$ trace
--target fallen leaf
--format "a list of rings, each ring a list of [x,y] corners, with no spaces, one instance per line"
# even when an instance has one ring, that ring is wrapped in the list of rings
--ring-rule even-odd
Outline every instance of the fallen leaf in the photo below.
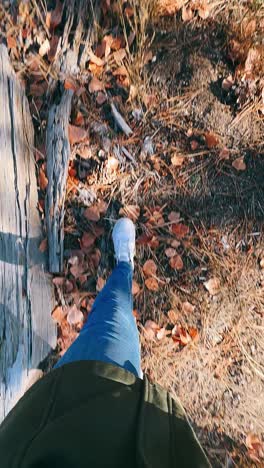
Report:
[[[214,133],[210,132],[208,132],[204,134],[205,138],[206,144],[209,149],[211,149],[215,147],[219,144],[219,141],[217,137]]]
[[[121,62],[126,56],[126,50],[122,48],[118,50],[113,53],[114,58],[117,63]]]
[[[182,305],[182,311],[185,313],[190,314],[194,312],[195,308],[196,307],[187,301],[185,301]]]
[[[175,239],[170,242],[171,247],[175,248],[176,250],[181,244],[182,243],[177,240]]]
[[[70,325],[75,325],[83,321],[83,314],[78,308],[77,310],[77,306],[74,304],[69,310],[67,316],[67,320]]]
[[[90,82],[88,88],[90,93],[99,92],[97,91],[102,91],[104,90],[104,86],[103,82],[98,79],[97,77],[93,77]]]
[[[178,212],[172,211],[168,216],[169,221],[175,223],[179,223],[180,217],[180,213]]]
[[[238,158],[232,162],[232,166],[237,170],[239,171],[243,171],[246,170],[246,165],[244,161],[244,157],[240,157]]]
[[[188,332],[192,340],[196,342],[197,341],[198,341],[199,336],[198,331],[197,329],[193,327],[189,327]]]
[[[171,164],[175,167],[181,167],[185,159],[183,156],[178,155],[174,155],[171,159]]]
[[[177,342],[183,346],[186,346],[190,341],[191,343],[191,338],[187,331],[183,327],[179,325],[175,325],[175,326],[172,331],[172,337],[173,341]]]
[[[7,35],[7,45],[9,49],[16,48],[17,44],[17,42],[15,38],[9,35],[8,37]]]
[[[171,230],[173,234],[174,234],[180,239],[184,238],[189,232],[189,227],[181,223],[176,223],[178,224],[172,224],[171,226]]]
[[[42,58],[43,57],[49,52],[50,48],[50,44],[49,39],[46,38],[44,42],[42,44],[39,49],[39,54]]]
[[[192,19],[193,19],[194,14],[192,9],[189,7],[183,6],[182,9],[182,19],[184,22],[189,21]]]
[[[178,270],[182,270],[184,266],[182,259],[180,255],[175,255],[174,257],[170,258],[169,265],[170,263],[171,268]]]
[[[64,82],[64,89],[69,90],[73,90],[74,92],[76,91],[78,87],[76,83],[71,79],[70,78],[66,78]]]
[[[107,95],[103,92],[99,91],[97,95],[96,100],[97,104],[101,106],[102,105],[107,101]]]
[[[96,222],[100,220],[100,213],[98,207],[95,205],[87,208],[86,209],[84,212],[84,217],[89,220],[91,221],[95,221]]]
[[[169,309],[167,316],[168,314],[168,318],[171,324],[175,325],[179,318],[179,315],[175,310],[171,309],[170,311]]]
[[[105,61],[98,57],[91,51],[89,52],[89,56],[90,62],[91,62],[95,64],[100,67],[103,67],[105,63]]]
[[[40,167],[39,174],[39,185],[40,189],[44,191],[47,187],[48,183],[48,180],[43,169],[41,168]]]
[[[81,247],[83,248],[87,248],[91,247],[94,243],[96,239],[95,235],[94,235],[90,232],[85,232],[82,237],[81,240]]]
[[[155,322],[151,320],[147,320],[145,323],[144,328],[144,333],[146,338],[150,340],[156,339],[155,338],[156,334],[159,329],[160,329],[159,325]]]
[[[205,282],[204,283],[205,288],[207,289],[210,295],[217,295],[220,291],[220,280],[216,277],[214,277]]]
[[[124,216],[129,218],[135,223],[138,219],[140,215],[140,210],[139,206],[135,205],[127,205],[120,209],[119,214],[120,216]]]
[[[159,341],[163,339],[164,339],[164,338],[166,335],[166,330],[163,326],[162,329],[161,327],[159,331],[158,329],[156,336]]]
[[[48,242],[47,238],[44,238],[40,243],[39,247],[39,251],[43,253],[46,251],[47,251],[48,246]]]
[[[210,8],[208,4],[205,3],[201,5],[199,9],[198,7],[198,13],[199,17],[203,19],[207,19],[209,17],[210,13]]]
[[[74,125],[69,124],[69,141],[71,145],[78,143],[87,139],[87,131],[84,129],[80,127],[78,127]]]
[[[51,314],[54,321],[60,324],[63,320],[65,316],[65,312],[62,307],[63,306],[56,306],[54,310],[52,312],[52,314]]]
[[[158,281],[154,278],[150,277],[146,279],[145,284],[148,290],[153,291],[157,291],[159,290],[159,286]]]
[[[58,45],[59,41],[59,36],[55,35],[53,35],[50,41],[50,48],[48,52],[48,59],[51,63],[53,61],[56,55]]]
[[[230,152],[228,148],[227,149],[226,147],[222,149],[219,154],[219,158],[224,160],[228,160],[230,156]]]
[[[259,437],[255,434],[253,433],[249,433],[246,438],[246,446],[248,447],[249,451],[248,450],[249,457],[253,460],[257,462],[261,462],[262,461],[260,460],[264,458],[264,448],[263,443]]]
[[[120,36],[118,37],[112,38],[111,43],[111,49],[114,50],[118,50],[120,49],[122,44],[122,40]]]
[[[47,27],[51,30],[55,29],[61,22],[62,20],[63,8],[63,4],[60,0],[56,0],[56,5],[55,9],[48,12],[47,11],[46,19],[46,23]]]
[[[133,279],[132,286],[132,295],[137,295],[139,293],[140,289],[140,287],[138,283],[134,280]]]
[[[147,260],[143,266],[143,271],[147,277],[155,276],[157,271],[157,267],[154,261],[150,259],[148,260]]]
[[[191,140],[190,145],[192,150],[194,151],[198,149],[199,148],[199,144],[197,140]]]
[[[165,255],[169,258],[171,258],[177,255],[177,253],[175,249],[170,247],[165,250]]]
[[[98,292],[102,290],[106,283],[106,282],[102,277],[98,277],[97,283],[96,285],[96,289]]]

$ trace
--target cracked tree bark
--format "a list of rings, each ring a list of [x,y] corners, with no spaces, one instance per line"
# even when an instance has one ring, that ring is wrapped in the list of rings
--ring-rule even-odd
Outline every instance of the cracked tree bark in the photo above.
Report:
[[[66,0],[64,6],[66,17],[63,36],[60,40],[55,59],[54,68],[57,72],[59,79],[55,82],[50,83],[51,101],[55,101],[53,96],[56,95],[56,100],[50,108],[48,119],[46,139],[47,159],[47,171],[48,183],[46,199],[46,217],[49,254],[49,271],[53,273],[59,273],[63,271],[64,231],[64,206],[66,186],[70,156],[70,146],[68,136],[68,125],[70,116],[73,91],[64,89],[64,82],[67,77],[76,77],[85,69],[91,47],[95,39],[96,32],[95,28],[99,21],[100,9],[99,0]]]
[[[1,104],[0,123],[0,158],[1,162],[0,181],[0,422],[24,393],[40,363],[56,345],[56,328],[50,316],[54,303],[52,282],[45,272],[47,260],[45,254],[41,253],[38,248],[42,236],[41,225],[37,208],[37,189],[33,150],[33,126],[25,93],[11,66],[6,47],[0,44],[0,100]]]

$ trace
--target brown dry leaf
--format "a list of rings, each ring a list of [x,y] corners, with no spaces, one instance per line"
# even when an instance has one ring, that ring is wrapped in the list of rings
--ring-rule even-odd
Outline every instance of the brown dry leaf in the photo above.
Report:
[[[143,266],[143,270],[144,274],[148,277],[155,276],[157,271],[157,267],[154,261],[150,259],[148,260],[147,260]]]
[[[42,44],[39,49],[39,54],[42,58],[43,57],[49,52],[50,48],[50,44],[49,39],[46,38],[44,42]]]
[[[135,223],[138,219],[140,215],[140,207],[136,205],[126,205],[126,206],[120,209],[119,214],[120,216],[124,216],[129,218],[130,219]]]
[[[81,240],[81,247],[83,248],[87,248],[91,247],[94,243],[96,239],[95,235],[94,235],[90,232],[85,232],[82,237]]]
[[[106,283],[106,282],[102,277],[98,277],[97,283],[96,285],[96,289],[98,292],[102,290]]]
[[[177,255],[177,253],[175,249],[170,247],[165,250],[165,255],[169,258],[171,258]]]
[[[69,310],[67,316],[67,320],[70,325],[75,325],[82,322],[83,320],[83,314],[78,308],[77,310],[77,306],[74,304]]]
[[[48,242],[47,238],[44,238],[40,243],[39,247],[39,251],[43,253],[46,251],[47,251],[48,246]]]
[[[185,313],[190,314],[194,312],[195,308],[196,307],[187,301],[185,301],[182,305],[182,311]]]
[[[99,67],[103,67],[105,63],[105,61],[98,57],[91,51],[89,52],[90,62],[91,62],[95,64]]]
[[[203,4],[198,9],[198,13],[199,17],[203,19],[207,19],[209,17],[210,13],[210,7],[207,2],[203,2]]]
[[[101,92],[98,92],[98,94],[96,98],[96,101],[99,106],[103,105],[107,100],[107,95],[103,92],[99,91]]]
[[[183,346],[185,346],[189,343],[191,342],[191,338],[189,334],[186,329],[185,329],[180,325],[175,325],[175,326],[172,331],[172,337],[173,341],[177,342]]]
[[[222,159],[225,160],[229,160],[230,156],[230,150],[228,148],[225,147],[220,151],[219,156],[219,157],[222,161]]]
[[[171,309],[170,311],[169,309],[167,316],[168,314],[168,318],[171,324],[175,325],[179,318],[179,315],[175,310]]]
[[[132,286],[132,295],[137,295],[140,291],[140,287],[138,283],[134,280],[133,279]]]
[[[208,132],[204,135],[205,137],[206,144],[209,149],[211,149],[215,147],[219,144],[219,140],[215,134],[211,132]]]
[[[76,83],[73,79],[69,78],[66,78],[64,84],[64,89],[69,90],[67,89],[72,90],[75,92],[77,91],[78,87]],[[83,123],[82,121],[81,123]],[[76,122],[76,119],[75,120]]]
[[[59,41],[59,36],[55,35],[53,35],[50,41],[50,48],[48,52],[48,59],[51,63],[53,61],[56,55],[58,45]]]
[[[54,310],[52,312],[52,317],[54,321],[60,324],[63,320],[65,315],[65,311],[64,311],[62,306],[56,306]]]
[[[159,329],[160,329],[159,325],[155,322],[151,320],[147,320],[145,323],[144,328],[144,333],[146,338],[150,340],[156,339],[155,338],[156,334]]]
[[[188,332],[190,336],[193,341],[197,342],[199,338],[198,330],[197,329],[193,327],[189,327]]]
[[[244,161],[244,157],[240,157],[238,158],[232,162],[232,166],[237,170],[239,171],[243,171],[246,170],[246,165]]]
[[[173,239],[170,243],[171,247],[175,248],[176,249],[181,245],[181,241],[180,243],[179,241],[175,239],[174,241]]]
[[[71,145],[78,143],[87,139],[88,135],[86,130],[80,127],[78,127],[74,125],[69,124],[69,141]]]
[[[121,62],[126,56],[126,51],[123,47],[122,49],[120,49],[114,52],[113,55],[114,58],[117,63]]]
[[[179,223],[180,217],[180,213],[178,212],[172,211],[168,216],[169,221],[175,223]]]
[[[46,23],[47,27],[51,30],[55,29],[61,22],[62,20],[63,8],[63,4],[60,0],[56,0],[56,5],[55,9],[48,12],[47,11],[46,19]]]
[[[185,22],[192,20],[194,15],[193,11],[190,7],[186,7],[185,4],[182,8],[182,20]]]
[[[170,258],[169,265],[170,263],[171,268],[178,270],[182,270],[184,266],[182,259],[180,255],[175,255],[174,257]]]
[[[179,224],[172,224],[171,226],[171,230],[173,234],[174,234],[180,239],[184,238],[189,232],[189,227],[181,223],[177,223]]]
[[[16,48],[17,44],[17,42],[15,38],[9,35],[8,37],[7,35],[7,45],[9,49]]]
[[[113,156],[110,156],[107,161],[107,170],[110,172],[114,172],[118,169],[119,163],[118,159]]]
[[[44,191],[46,188],[48,184],[48,180],[43,169],[41,168],[40,167],[39,174],[39,185],[40,189]]]
[[[220,291],[220,280],[216,277],[214,277],[205,282],[204,283],[205,288],[207,289],[210,295],[217,295]]]
[[[159,331],[158,329],[156,336],[159,341],[165,338],[166,336],[166,330],[163,326],[162,329],[161,327]]]
[[[178,12],[183,5],[184,1],[182,0],[159,0],[158,3],[157,7],[157,11],[160,15],[164,16],[165,15],[173,15]]]
[[[85,209],[84,214],[85,218],[91,221],[95,221],[96,222],[100,220],[100,213],[97,205],[93,206],[91,206]]]
[[[246,445],[248,448],[248,454],[251,459],[259,463],[261,462],[262,461],[260,460],[264,458],[264,448],[263,443],[259,437],[255,434],[253,433],[249,433],[246,438]]]
[[[148,290],[152,291],[156,291],[155,292],[159,290],[159,286],[158,282],[155,278],[151,277],[150,277],[146,279],[145,284]]]
[[[171,164],[175,167],[181,167],[183,163],[185,158],[182,156],[178,155],[174,155],[171,159]]]
[[[112,72],[113,76],[126,76],[126,77],[128,76],[128,72],[125,66],[121,66],[119,67],[115,70]]]
[[[97,91],[102,91],[104,90],[104,86],[103,82],[98,79],[99,78],[93,77],[90,82],[88,88],[90,93],[99,92]]]

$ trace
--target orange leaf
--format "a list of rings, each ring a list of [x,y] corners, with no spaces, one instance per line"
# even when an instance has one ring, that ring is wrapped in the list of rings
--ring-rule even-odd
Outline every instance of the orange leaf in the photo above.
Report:
[[[48,183],[48,180],[43,169],[41,168],[40,167],[39,174],[39,183],[40,189],[44,191],[47,187]]]
[[[171,162],[173,166],[177,167],[181,167],[183,163],[185,158],[182,156],[178,155],[174,155],[171,159]]]
[[[91,247],[94,243],[96,239],[95,235],[94,235],[90,232],[85,232],[82,237],[81,242],[81,247],[83,248],[87,248]]]
[[[205,282],[204,283],[205,288],[207,289],[210,295],[217,295],[220,291],[220,280],[216,277],[214,277]]]
[[[67,316],[67,320],[70,325],[75,325],[83,321],[83,314],[78,308],[77,310],[77,306],[74,304],[69,310]]]
[[[169,265],[170,263],[171,268],[178,270],[182,270],[184,266],[182,259],[180,255],[175,255],[174,257],[170,258]]]
[[[52,312],[52,317],[54,321],[60,324],[64,318],[65,314],[64,310],[63,310],[62,306],[57,306]]]
[[[95,205],[96,206],[91,206],[87,208],[84,212],[84,214],[85,218],[91,221],[99,221],[100,219],[100,213],[97,206]]]
[[[151,277],[146,279],[145,284],[148,290],[153,291],[157,291],[159,290],[159,286],[158,281],[154,278]]]
[[[219,144],[219,141],[216,135],[210,132],[207,132],[205,135],[206,144],[209,149],[211,149],[215,147]]]
[[[64,86],[65,89],[67,90],[71,90],[76,91],[78,88],[76,84],[72,79],[68,78],[69,79],[65,79]]]
[[[47,11],[46,22],[47,27],[51,30],[54,29],[61,23],[63,11],[63,4],[60,0],[56,0],[56,5],[55,9],[48,12]]]
[[[183,312],[188,314],[193,313],[194,309],[195,311],[195,306],[193,305],[187,301],[182,304],[182,308]]]
[[[140,287],[138,283],[134,280],[133,279],[132,286],[132,295],[137,295],[139,293],[140,289]]]
[[[190,336],[193,341],[198,341],[199,335],[198,336],[198,331],[197,329],[193,327],[189,327],[188,331]]]
[[[165,250],[165,255],[169,258],[171,258],[175,256],[176,254],[177,256],[177,253],[175,249],[170,247]]]
[[[246,169],[246,165],[244,161],[244,159],[245,158],[241,157],[233,161],[232,165],[236,170],[240,171],[244,171]]]
[[[171,229],[172,233],[176,235],[179,239],[184,238],[189,232],[189,227],[181,223],[177,223],[179,224],[172,224]]]
[[[11,36],[7,36],[7,45],[9,49],[14,48],[16,48],[17,42],[15,38]]]
[[[39,251],[43,253],[46,251],[47,251],[48,246],[48,242],[47,238],[44,238],[41,242],[39,246]]]
[[[78,143],[87,139],[87,131],[84,129],[83,128],[72,125],[69,124],[69,141],[71,145]]]
[[[155,276],[157,271],[157,267],[154,261],[150,259],[151,260],[147,260],[143,266],[143,272],[144,272],[146,276],[150,277],[154,275]]]
[[[111,43],[110,45],[112,50],[118,50],[120,49],[122,44],[122,40],[121,37],[115,37],[117,38],[112,38]]]
[[[167,313],[170,323],[171,323],[175,325],[175,324],[178,320],[179,318],[179,314],[172,309],[168,311],[168,315]]]
[[[105,90],[104,89],[104,85],[103,82],[98,79],[99,78],[93,77],[90,82],[89,85],[89,92],[92,93]]]
[[[183,6],[182,9],[182,19],[184,22],[188,21],[192,20],[194,15],[192,9],[189,7]]]
[[[134,222],[136,222],[138,219],[140,215],[140,210],[139,206],[135,205],[127,205],[120,209],[119,214],[120,216],[124,216],[129,218]]]

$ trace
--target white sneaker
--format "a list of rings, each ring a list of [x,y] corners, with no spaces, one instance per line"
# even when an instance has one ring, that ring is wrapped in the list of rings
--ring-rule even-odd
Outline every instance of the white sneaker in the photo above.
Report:
[[[116,223],[114,227],[112,235],[114,245],[115,257],[118,264],[121,261],[127,262],[131,264],[133,269],[134,267],[135,245],[135,226],[133,222],[128,218],[120,218]]]

